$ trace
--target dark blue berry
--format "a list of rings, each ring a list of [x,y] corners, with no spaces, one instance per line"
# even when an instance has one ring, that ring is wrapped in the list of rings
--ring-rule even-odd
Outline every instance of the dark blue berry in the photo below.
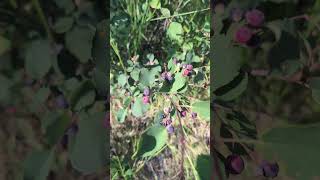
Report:
[[[63,95],[59,95],[58,98],[57,96],[55,100],[57,107],[62,108],[64,109],[69,107],[69,105],[67,101]]]
[[[163,119],[167,116],[165,114],[161,114],[160,117],[162,119]]]
[[[62,137],[60,142],[63,148],[66,149],[67,149],[68,145],[68,135],[66,134],[64,134],[63,137]]]
[[[263,174],[264,176],[269,178],[273,178],[277,177],[279,171],[279,167],[277,163],[264,163],[262,166]]]

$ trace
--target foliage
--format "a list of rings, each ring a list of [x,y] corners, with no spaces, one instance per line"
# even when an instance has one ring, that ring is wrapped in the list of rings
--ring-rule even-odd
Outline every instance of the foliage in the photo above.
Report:
[[[118,1],[111,1],[111,34],[110,43],[112,48],[111,55],[111,68],[110,77],[112,105],[111,110],[111,125],[113,130],[111,136],[111,145],[113,149],[111,161],[111,173],[113,179],[152,178],[166,179],[172,176],[190,179],[200,179],[195,166],[197,156],[201,154],[209,154],[207,144],[198,144],[193,140],[197,136],[204,137],[209,130],[208,122],[210,118],[209,105],[209,77],[210,63],[208,58],[209,48],[210,19],[208,5],[209,1],[186,1],[154,0],[150,1],[142,0],[122,0]],[[169,154],[176,157],[171,160],[172,165],[158,167],[169,171],[163,172],[151,163],[155,162],[162,163],[169,158]],[[201,132],[196,132],[192,126],[202,127]],[[176,173],[175,169],[179,169],[180,173]],[[152,169],[142,168],[146,166]],[[199,173],[207,173],[203,171]]]
[[[211,29],[214,33],[211,41],[213,68],[213,100],[211,106],[214,116],[213,124],[214,128],[214,136],[213,147],[216,152],[215,157],[226,164],[214,164],[215,175],[222,174],[216,169],[227,169],[222,173],[229,177],[238,176],[237,179],[245,179],[262,176],[273,178],[277,176],[281,179],[289,178],[296,179],[314,179],[320,175],[313,167],[303,165],[303,162],[309,162],[314,161],[316,151],[320,151],[318,143],[313,140],[319,135],[319,121],[317,120],[319,108],[318,81],[319,71],[318,67],[319,59],[319,17],[319,1],[278,1],[274,0],[254,1],[244,1],[232,0],[213,3],[213,21]],[[224,159],[231,154],[236,154],[245,157],[246,169],[239,175],[232,175],[228,168],[232,162]],[[216,179],[223,179],[221,175]]]
[[[107,55],[107,14],[107,4],[102,1],[81,1],[63,0],[41,1],[36,0],[26,1],[7,0],[0,2],[0,60],[0,81],[1,85],[0,100],[1,112],[5,112],[3,122],[5,127],[13,122],[17,122],[18,126],[8,133],[12,145],[4,152],[20,152],[14,157],[10,157],[12,164],[3,171],[8,173],[6,179],[32,179],[42,180],[53,176],[58,179],[77,179],[85,175],[91,174],[100,179],[106,176],[107,156],[107,129],[103,126],[106,111],[104,106],[108,95],[107,84],[108,80]],[[67,170],[69,159],[75,171]]]

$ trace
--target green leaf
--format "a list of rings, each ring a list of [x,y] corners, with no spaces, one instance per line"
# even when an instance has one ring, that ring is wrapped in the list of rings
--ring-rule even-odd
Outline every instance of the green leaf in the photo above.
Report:
[[[210,102],[208,101],[199,101],[192,104],[192,111],[197,113],[201,119],[203,119],[207,121],[210,121]]]
[[[108,75],[107,68],[108,70],[109,64],[109,54],[108,56],[110,46],[108,42],[109,42],[108,30],[109,26],[109,22],[108,22],[105,20],[104,20],[97,25],[97,29],[95,35],[93,43],[92,53],[93,59],[96,65],[96,68],[107,75]]]
[[[147,110],[148,110],[149,106],[150,105],[143,104],[143,101],[141,97],[138,97],[135,101],[131,109],[132,109],[132,114],[136,117],[142,117]]]
[[[120,109],[117,113],[117,118],[118,122],[123,123],[124,122],[127,115],[128,109],[129,108],[124,108],[126,109]]]
[[[144,68],[142,69],[141,70],[140,75],[140,79],[139,79],[142,84],[146,86],[150,86],[155,82],[155,78],[156,72],[155,72],[151,70],[149,71],[148,69]]]
[[[280,170],[280,173],[286,174],[297,179],[306,180],[310,180],[315,176],[319,176],[320,174],[319,169],[317,164],[320,160],[320,156],[316,155],[320,152],[320,141],[316,140],[320,138],[320,127],[319,123],[314,125],[304,126],[294,126],[274,128],[262,135],[261,139],[263,140],[264,144],[259,146],[261,152],[265,154],[268,159],[274,159],[280,163],[280,167],[283,171]]]
[[[155,125],[150,128],[143,134],[139,143],[138,156],[139,157],[151,157],[155,155],[166,143],[168,138],[168,134],[166,129],[164,126],[160,125]]]
[[[226,101],[230,101],[235,99],[241,95],[247,88],[248,80],[248,75],[245,73],[244,75],[240,75],[233,81],[229,84],[227,85],[226,89],[224,89],[221,91],[226,90],[227,92],[222,95],[217,97],[217,99],[223,100]]]
[[[67,14],[71,13],[75,8],[75,6],[73,2],[73,0],[54,0],[58,7],[62,9],[64,9]]]
[[[24,168],[24,179],[27,180],[46,180],[49,173],[51,167],[53,163],[54,157],[54,152],[53,150],[49,151],[50,150],[46,150],[42,151],[35,151],[28,155],[23,164]]]
[[[135,69],[130,73],[132,80],[133,78],[136,82],[137,81],[139,80],[140,70],[140,69]]]
[[[312,97],[315,101],[316,102],[320,104],[320,90],[314,89],[312,89]]]
[[[48,40],[36,40],[32,42],[31,43],[26,50],[25,65],[26,70],[29,75],[33,78],[38,79],[42,78],[50,69],[52,65],[52,63],[55,57],[51,52],[52,51]]]
[[[95,32],[92,30],[88,28],[82,27],[77,26],[70,31],[66,33],[65,40],[67,49],[83,63],[86,63],[92,56],[91,50],[92,48],[93,39]]]
[[[71,17],[61,17],[63,18],[59,18],[55,24],[54,23],[53,28],[56,33],[64,33],[70,30],[71,29],[74,22],[74,19]]]
[[[170,14],[170,10],[166,8],[161,8],[160,12],[161,11],[162,16],[167,17],[168,17],[172,14]]]
[[[0,92],[0,102],[4,104],[6,104],[10,102],[11,102],[11,93],[10,88],[13,84],[11,80],[0,74],[0,87],[1,85]]]
[[[97,172],[106,168],[108,156],[107,143],[107,136],[108,132],[106,130],[103,126],[103,120],[106,114],[102,113],[97,113],[89,115],[84,113],[80,113],[80,119],[78,124],[79,126],[79,130],[75,138],[74,144],[69,150],[69,154],[72,165],[74,168],[83,173],[86,174]]]
[[[282,63],[288,60],[295,60],[300,59],[300,48],[299,39],[291,34],[286,32],[283,32],[281,36],[279,41],[271,48],[268,54],[268,61],[272,68],[280,68],[281,64]]]
[[[220,159],[213,160],[213,159],[210,155],[204,154],[200,154],[202,155],[198,155],[196,163],[196,169],[198,173],[199,177],[200,180],[208,180],[212,179],[217,180],[227,180],[226,175],[224,171],[224,166]],[[217,161],[220,164],[216,164]],[[216,171],[219,170],[219,172]],[[220,175],[217,174],[219,173]],[[212,176],[213,174],[213,178]]]
[[[47,100],[50,94],[50,89],[48,88],[40,88],[34,95],[34,96],[31,103],[28,105],[31,112],[39,112],[39,111],[42,107],[42,105],[43,107],[46,100]]]
[[[183,36],[184,34],[183,29],[181,24],[177,22],[171,22],[167,30],[167,34],[170,39],[179,43],[180,45],[183,41]]]
[[[95,95],[95,91],[91,90],[93,91],[90,91],[83,95],[76,103],[74,107],[74,108],[76,111],[80,111],[81,109],[86,107],[94,103],[96,94]]]
[[[48,125],[46,129],[46,133],[45,136],[48,141],[50,145],[54,145],[59,142],[59,141],[63,135],[64,135],[65,131],[70,123],[71,121],[71,117],[70,119],[67,113],[62,113],[64,114],[61,114],[57,117],[56,118],[54,117],[52,118],[55,118],[53,122]]]
[[[100,69],[95,69],[93,73],[93,79],[97,90],[99,94],[103,95],[107,95],[108,91],[107,93],[108,81],[108,76],[104,73],[99,70]]]
[[[312,77],[311,79],[310,77],[309,84],[312,91],[312,97],[316,102],[320,104],[320,77]]]
[[[309,79],[309,82],[310,88],[318,90],[320,90],[320,77],[313,77]]]
[[[11,41],[7,39],[2,36],[0,36],[0,56],[2,55],[9,50],[10,50],[11,45]]]
[[[213,56],[213,73],[212,75],[214,79],[213,87],[213,91],[227,84],[233,80],[239,73],[240,68],[243,63],[243,59],[242,50],[240,47],[234,47],[231,43],[230,39],[227,37],[223,35],[216,35],[211,43],[213,43],[211,47],[212,47]]]
[[[159,0],[151,0],[149,4],[151,8],[158,9],[162,8],[161,7],[161,1]]]
[[[91,81],[88,80],[81,83],[82,84],[77,84],[76,87],[72,87],[74,88],[72,92],[69,94],[68,99],[72,108],[73,109],[79,111],[83,108],[85,108],[93,103],[95,99],[95,94],[94,87]]]
[[[277,41],[279,41],[281,37],[282,33],[283,32],[287,32],[293,35],[295,34],[295,27],[294,22],[293,20],[285,19],[283,20],[279,20],[268,22],[266,26],[267,27],[274,33]]]
[[[177,73],[174,78],[174,83],[173,81],[172,88],[171,87],[170,92],[177,92],[182,88],[185,86],[186,82],[186,77],[183,76],[182,73]]]
[[[119,85],[123,87],[127,82],[127,76],[124,74],[120,74],[117,79]]]

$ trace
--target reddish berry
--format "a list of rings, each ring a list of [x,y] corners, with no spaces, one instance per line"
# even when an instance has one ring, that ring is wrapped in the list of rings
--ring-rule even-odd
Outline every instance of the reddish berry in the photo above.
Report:
[[[190,73],[191,72],[187,69],[184,69],[183,72],[183,76],[188,76]]]
[[[252,32],[249,28],[244,26],[244,27],[239,28],[236,32],[235,35],[235,41],[236,41],[243,44],[247,43],[251,38],[252,36]]]
[[[232,10],[231,13],[231,17],[233,21],[238,22],[242,19],[243,13],[243,12],[240,8],[236,8]]]
[[[143,98],[143,102],[144,104],[148,104],[149,102],[149,96],[144,96]]]
[[[5,109],[6,113],[11,114],[13,114],[17,112],[17,109],[14,107],[9,107]]]
[[[229,172],[231,174],[240,174],[244,169],[244,162],[242,158],[240,157],[242,156],[236,155],[229,155],[226,160],[225,165],[227,172]]]
[[[264,13],[256,9],[254,9],[252,10],[247,12],[245,16],[248,23],[250,25],[254,27],[260,27],[263,23],[265,18]]]

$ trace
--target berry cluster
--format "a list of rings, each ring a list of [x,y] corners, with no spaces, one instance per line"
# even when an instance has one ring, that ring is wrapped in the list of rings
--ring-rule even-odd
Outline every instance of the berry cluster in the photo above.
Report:
[[[225,161],[225,168],[227,172],[227,173],[236,175],[242,173],[245,167],[244,160],[238,155],[234,155],[234,154],[228,156]],[[265,161],[263,161],[260,165],[258,169],[258,174],[256,175],[262,175],[265,177],[270,178],[276,178],[279,172],[279,167],[277,163],[272,163]]]
[[[193,68],[194,67],[190,64],[186,64],[188,65],[183,65],[183,76],[187,77],[185,76],[191,76]]]
[[[174,79],[173,78],[171,72],[166,71],[161,74],[162,79],[167,81],[170,82]]]
[[[173,122],[170,115],[171,111],[171,108],[164,108],[163,112],[160,116],[160,118],[163,120],[159,123],[164,126],[165,126],[169,134],[173,133],[174,131],[174,126],[173,128],[172,122]]]
[[[258,43],[258,37],[253,30],[262,26],[264,22],[265,18],[264,13],[259,10],[255,9],[252,10],[248,11],[247,11],[245,15],[245,19],[247,23],[246,25],[242,26],[236,30],[234,37],[235,41],[241,44],[245,44],[249,46],[256,46]],[[243,11],[240,9],[234,9],[232,12],[231,16],[233,21],[238,22],[242,19],[243,15]]]
[[[146,104],[150,103],[150,92],[149,88],[145,88],[143,94],[143,103]]]

